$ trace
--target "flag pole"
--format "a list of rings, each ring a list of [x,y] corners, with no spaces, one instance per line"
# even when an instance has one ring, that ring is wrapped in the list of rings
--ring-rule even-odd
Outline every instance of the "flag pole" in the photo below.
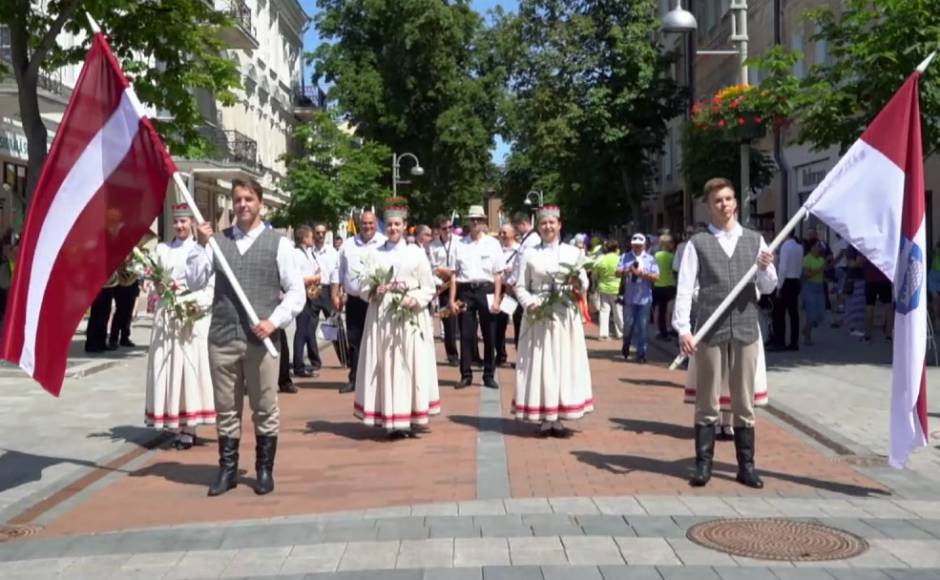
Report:
[[[216,261],[232,287],[238,299],[248,316],[252,327],[256,326],[259,322],[259,318],[230,267],[214,237],[211,237],[208,243],[213,252]],[[197,206],[189,189],[183,180],[181,175],[178,171],[173,174],[174,183],[193,212],[197,224],[201,225],[206,221]],[[279,353],[269,336],[263,340],[265,346],[272,357],[278,358]]]
[[[86,12],[86,17],[88,21],[89,26],[93,34],[97,34],[101,32],[100,26],[98,24],[88,12]]]
[[[924,74],[926,70],[936,56],[938,51],[934,51],[916,68],[917,72]]]

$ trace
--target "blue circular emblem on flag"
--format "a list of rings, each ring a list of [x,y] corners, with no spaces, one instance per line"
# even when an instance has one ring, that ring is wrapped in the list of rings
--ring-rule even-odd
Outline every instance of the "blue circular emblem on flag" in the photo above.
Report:
[[[925,266],[923,249],[909,239],[902,238],[901,250],[899,254],[898,271],[896,290],[896,313],[907,314],[917,308],[920,301],[925,278]]]

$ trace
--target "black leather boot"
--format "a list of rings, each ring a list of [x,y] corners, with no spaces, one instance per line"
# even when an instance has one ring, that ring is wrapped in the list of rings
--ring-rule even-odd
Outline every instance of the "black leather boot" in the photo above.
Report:
[[[696,487],[705,486],[711,478],[715,443],[715,425],[700,425],[696,424],[694,428],[695,445],[696,459],[695,472],[693,476],[690,480],[690,485]]]
[[[223,494],[236,487],[237,483],[238,469],[239,449],[240,439],[220,436],[218,441],[219,449],[219,470],[216,480],[210,487],[208,491],[208,496],[217,496]]]
[[[257,483],[255,489],[256,494],[261,495],[267,494],[274,490],[273,468],[277,445],[277,436],[266,436],[256,435],[256,467]]]
[[[755,453],[755,432],[754,427],[734,427],[734,439],[738,466],[737,481],[747,486],[754,488],[763,488],[764,484],[762,480],[756,472],[754,459]]]

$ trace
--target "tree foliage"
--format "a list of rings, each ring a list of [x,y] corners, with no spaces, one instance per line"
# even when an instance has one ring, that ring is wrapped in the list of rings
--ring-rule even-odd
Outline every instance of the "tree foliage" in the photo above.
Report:
[[[598,228],[627,221],[628,215],[641,219],[640,205],[654,174],[654,163],[667,135],[667,121],[681,112],[685,97],[670,75],[672,56],[664,53],[655,39],[660,24],[657,1],[612,2],[605,0],[521,0],[518,14],[498,19],[499,48],[510,68],[509,101],[505,110],[505,125],[501,128],[514,142],[507,164],[505,182],[510,204],[518,207],[526,191],[534,186],[565,206],[568,227]]]
[[[235,101],[233,90],[240,85],[236,63],[225,56],[218,34],[221,27],[230,23],[228,17],[203,0],[51,0],[41,3],[25,0],[8,0],[0,4],[0,22],[10,27],[12,70],[18,84],[20,111],[29,151],[28,191],[32,191],[46,156],[48,144],[48,133],[40,115],[37,92],[40,71],[52,71],[65,64],[83,62],[91,37],[80,46],[64,49],[55,40],[64,30],[78,35],[88,31],[87,13],[97,20],[108,36],[113,49],[141,101],[169,114],[169,119],[163,119],[157,124],[163,137],[181,153],[205,146],[195,129],[202,120],[192,93],[192,89],[205,89],[224,105]]]
[[[381,202],[390,192],[380,179],[386,173],[391,151],[383,145],[351,135],[341,129],[334,114],[320,110],[310,122],[296,129],[294,135],[301,147],[301,153],[287,157],[287,175],[282,185],[291,195],[290,204],[274,220],[281,225],[296,225],[318,221],[336,224],[346,209],[372,206],[381,207]]]
[[[409,198],[419,220],[429,218],[431,213],[483,201],[497,117],[497,108],[504,86],[504,68],[491,50],[492,43],[480,15],[471,9],[468,0],[412,0],[406,3],[393,0],[318,0],[319,11],[315,20],[320,37],[326,40],[310,56],[318,78],[332,84],[328,95],[346,115],[359,136],[387,145],[396,153],[410,152],[416,154],[425,170],[425,175],[414,180],[400,192]]]
[[[695,197],[701,197],[704,193],[703,189],[706,181],[717,176],[724,176],[732,181],[737,192],[742,192],[740,176],[741,177],[740,143],[725,140],[721,133],[711,130],[704,130],[687,123],[681,143],[683,153],[681,167],[690,191]],[[771,183],[777,171],[777,166],[769,156],[758,148],[751,146],[750,159],[750,183],[753,190],[759,191]]]
[[[865,128],[922,60],[932,51],[940,49],[940,12],[936,3],[919,0],[844,0],[840,16],[828,8],[807,12],[806,19],[817,23],[818,31],[811,40],[826,43],[829,56],[826,62],[812,66],[802,83],[804,90],[800,119],[799,140],[821,149],[837,145],[844,151],[859,137]],[[920,99],[925,155],[940,151],[940,74],[935,63],[921,81]]]

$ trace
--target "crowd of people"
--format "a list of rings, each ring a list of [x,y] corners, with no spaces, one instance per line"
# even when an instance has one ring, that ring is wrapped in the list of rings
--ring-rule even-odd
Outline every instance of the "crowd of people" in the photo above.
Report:
[[[737,224],[735,191],[728,180],[714,179],[704,188],[710,222],[692,225],[682,235],[633,233],[624,252],[619,241],[578,236],[563,242],[561,208],[550,204],[538,209],[534,222],[527,213],[516,214],[493,235],[482,206],[470,206],[462,231],[444,214],[428,224],[409,225],[409,207],[403,198],[390,199],[382,213],[384,232],[374,211],[361,212],[355,235],[328,244],[329,230],[324,222],[295,227],[292,243],[261,220],[263,191],[255,182],[234,181],[231,195],[237,223],[221,232],[194,223],[192,211],[184,204],[173,207],[174,239],[158,245],[153,258],[171,273],[174,296],[183,296],[197,315],[181,319],[178,304],[165,300],[164,288],[154,288],[154,326],[149,353],[145,423],[173,432],[176,449],[191,448],[199,425],[216,425],[220,469],[208,495],[221,495],[237,485],[244,398],[248,397],[255,437],[256,493],[271,493],[280,420],[278,393],[297,393],[292,378],[317,378],[323,364],[317,337],[320,324],[349,375],[339,392],[352,393],[351,412],[366,425],[381,428],[390,440],[418,437],[443,407],[434,339],[441,337],[446,363],[459,368],[458,390],[473,386],[476,369],[483,388],[498,389],[496,367],[513,365],[516,384],[509,414],[535,423],[538,437],[571,437],[574,433],[563,421],[579,419],[595,407],[584,322],[597,312],[599,340],[620,339],[623,358],[646,364],[651,326],[658,340],[673,342],[690,358],[685,396],[694,405],[696,469],[690,484],[708,484],[716,440],[734,440],[742,485],[762,487],[755,465],[755,407],[767,402],[763,336],[767,327],[767,351],[813,343],[813,328],[822,323],[834,295],[832,325],[844,325],[870,340],[874,305],[891,303],[891,288],[847,243],[830,248],[808,230],[803,241],[791,237],[774,258],[761,234]],[[117,271],[92,306],[85,349],[92,352],[131,345],[127,301],[133,306],[140,283],[130,261]],[[692,334],[754,263],[760,267],[752,289],[743,292],[700,342]],[[940,261],[934,260],[931,287],[940,287]],[[511,322],[515,356],[511,363],[507,345]],[[223,261],[231,268],[241,290],[226,276]],[[296,325],[292,345],[284,329]],[[118,305],[107,332],[112,301]],[[280,356],[271,356],[268,339]]]

